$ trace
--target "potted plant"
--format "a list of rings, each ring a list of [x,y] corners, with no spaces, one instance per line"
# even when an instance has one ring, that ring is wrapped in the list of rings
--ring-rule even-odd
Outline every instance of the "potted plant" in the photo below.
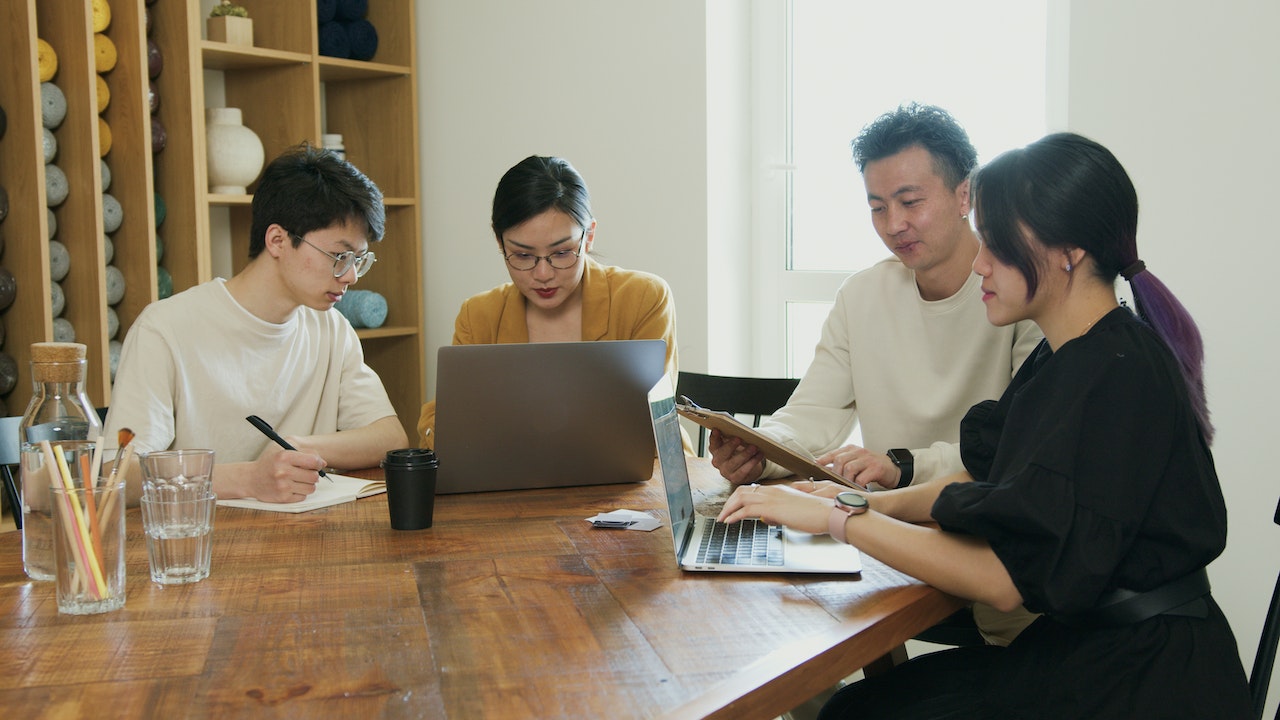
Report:
[[[209,40],[237,45],[253,46],[253,21],[249,18],[247,9],[239,5],[232,4],[231,0],[221,0],[220,4],[213,7],[207,24]]]

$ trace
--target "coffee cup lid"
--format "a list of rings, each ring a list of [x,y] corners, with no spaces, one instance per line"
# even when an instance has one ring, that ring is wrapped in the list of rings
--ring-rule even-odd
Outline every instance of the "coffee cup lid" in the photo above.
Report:
[[[428,466],[438,465],[438,461],[433,450],[422,448],[408,448],[388,451],[381,465],[384,469],[389,466],[403,467]]]

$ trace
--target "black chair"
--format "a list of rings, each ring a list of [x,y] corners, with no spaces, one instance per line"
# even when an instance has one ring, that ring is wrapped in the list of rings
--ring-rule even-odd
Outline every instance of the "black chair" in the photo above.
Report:
[[[1253,708],[1253,717],[1257,720],[1262,719],[1270,681],[1280,639],[1280,577],[1278,577],[1276,586],[1273,591],[1267,616],[1264,622],[1260,642],[1257,649],[1249,681],[1249,685]],[[1278,502],[1274,522],[1280,526],[1280,502]],[[1276,719],[1280,720],[1280,706],[1277,707]]]
[[[772,414],[787,403],[799,382],[796,378],[759,378],[712,375],[679,371],[677,383],[677,396],[686,396],[700,406],[737,415],[752,415],[752,427],[758,427],[762,418]],[[708,433],[706,427],[699,427],[698,456],[705,456]]]
[[[20,462],[20,446],[18,428],[21,422],[22,416],[0,417],[0,480],[3,484],[4,495],[12,512],[16,529],[22,529],[22,518],[20,496],[15,475],[16,469]]]

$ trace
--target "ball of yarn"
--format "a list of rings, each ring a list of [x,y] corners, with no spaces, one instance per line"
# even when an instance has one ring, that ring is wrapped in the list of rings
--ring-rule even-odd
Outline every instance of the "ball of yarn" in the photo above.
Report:
[[[59,317],[53,320],[53,332],[54,342],[67,343],[71,343],[75,342],[76,333],[74,327],[68,319]]]
[[[67,105],[65,96],[58,86],[50,82],[43,82],[41,86],[41,105],[42,125],[46,128],[57,129],[65,118],[67,110]]]
[[[41,83],[47,82],[53,79],[57,72],[58,68],[58,58],[56,52],[47,41],[37,38],[37,59],[38,77]]]
[[[114,305],[120,302],[123,298],[126,290],[124,274],[114,265],[108,265],[106,268],[106,299],[108,305]]]
[[[109,236],[103,235],[102,237],[104,249],[104,264],[110,264],[114,258],[114,242]]]
[[[0,186],[0,221],[3,221],[7,216],[9,209],[9,199],[7,191],[3,186]]]
[[[151,116],[151,135],[152,153],[157,154],[163,151],[167,142],[167,134],[165,128],[157,116]]]
[[[113,137],[109,126],[103,118],[99,116],[98,120],[99,132],[99,151],[100,157],[105,157],[110,151],[112,144]]]
[[[338,0],[317,0],[317,19],[319,24],[322,24],[334,20],[336,15]]]
[[[157,267],[157,283],[158,299],[164,299],[170,297],[173,293],[173,282],[171,274],[163,267]]]
[[[53,240],[49,243],[50,278],[55,282],[60,282],[66,277],[69,272],[71,261],[70,253],[65,245],[59,241]]]
[[[149,78],[156,79],[163,69],[163,59],[161,51],[158,45],[154,40],[148,39],[147,45],[148,53],[147,57],[148,63],[148,72]]]
[[[319,55],[338,58],[350,58],[350,45],[346,30],[342,23],[336,21],[320,24],[318,37]]]
[[[47,202],[49,207],[55,207],[61,204],[69,194],[69,187],[66,175],[57,165],[50,164],[45,166],[45,171]]]
[[[12,391],[17,384],[18,376],[18,365],[16,361],[9,353],[0,350],[0,395],[6,395]]]
[[[0,346],[3,346],[6,333],[6,327],[2,317],[0,319]]]
[[[56,236],[58,227],[56,215],[52,210],[47,208],[46,211],[47,216],[48,238],[51,239]]]
[[[360,19],[364,18],[367,14],[368,8],[368,0],[338,0],[335,13],[335,19],[348,21]]]
[[[49,128],[42,128],[43,144],[43,152],[44,162],[47,164],[53,161],[57,153],[57,138]]]
[[[157,263],[163,259],[165,248],[163,239],[157,233],[156,238],[156,259]]]
[[[114,308],[108,307],[106,312],[107,318],[108,339],[114,339],[118,333],[120,324],[118,314]]]
[[[109,167],[105,160],[100,160],[100,175],[103,192],[107,191],[110,187],[112,179],[112,175]]]
[[[115,377],[118,367],[122,350],[122,343],[117,340],[112,340],[108,343],[109,355],[109,370],[113,382]]]
[[[149,83],[148,94],[149,108],[150,114],[155,114],[158,110],[160,106],[160,96],[158,88],[152,79]]]
[[[50,284],[51,306],[51,315],[56,318],[61,316],[65,308],[65,293],[60,283],[56,282]]]
[[[374,57],[378,48],[378,37],[376,29],[368,20],[361,19],[345,23],[345,28],[348,39],[350,58],[367,62]]]
[[[12,274],[7,268],[0,266],[0,311],[6,310],[13,302],[16,296],[17,286],[16,280]]]
[[[91,6],[92,16],[92,25],[94,33],[99,33],[105,31],[110,24],[111,20],[111,9],[106,0],[92,0]]]
[[[7,114],[2,106],[0,106],[0,139],[4,139],[3,138],[7,130]]]
[[[103,213],[103,228],[106,233],[114,233],[121,226],[123,219],[123,209],[119,201],[112,195],[108,193],[103,193],[102,197]]]
[[[343,297],[334,307],[347,318],[351,325],[356,328],[376,328],[381,326],[385,321],[389,309],[385,297],[375,291],[359,290],[347,290]]]
[[[167,215],[167,206],[162,196],[157,191],[154,195],[155,221],[156,226],[158,227],[164,222]]]
[[[100,74],[109,72],[115,67],[118,60],[118,54],[114,42],[106,35],[100,32],[94,35],[94,49],[95,71]]]
[[[97,105],[97,112],[101,113],[108,107],[110,100],[110,90],[105,80],[101,75],[96,75]]]

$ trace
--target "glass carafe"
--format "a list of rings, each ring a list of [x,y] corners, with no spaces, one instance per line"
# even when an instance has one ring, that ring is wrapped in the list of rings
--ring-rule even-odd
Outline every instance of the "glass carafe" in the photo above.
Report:
[[[19,440],[22,446],[21,467],[21,492],[24,570],[33,579],[54,580],[52,510],[49,489],[51,477],[41,454],[40,441],[48,441],[53,444],[67,443],[63,453],[70,460],[78,450],[73,450],[72,445],[83,447],[86,441],[95,441],[103,431],[97,411],[89,401],[84,388],[87,366],[85,346],[80,343],[50,343],[31,344],[31,366],[33,394],[19,427]],[[81,481],[77,471],[72,475]]]

